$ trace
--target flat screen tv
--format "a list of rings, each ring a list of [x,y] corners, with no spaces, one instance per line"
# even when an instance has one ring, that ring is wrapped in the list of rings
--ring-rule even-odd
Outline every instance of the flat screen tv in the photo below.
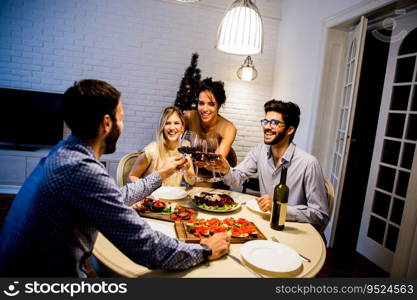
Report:
[[[43,147],[49,147],[54,145],[63,138],[63,119],[62,106],[63,94],[50,93],[33,91],[0,88],[0,105],[1,109],[0,126],[0,149],[29,150],[33,151]]]

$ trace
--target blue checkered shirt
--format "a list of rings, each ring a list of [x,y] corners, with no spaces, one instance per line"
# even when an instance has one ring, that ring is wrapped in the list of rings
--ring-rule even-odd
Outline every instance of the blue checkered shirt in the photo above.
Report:
[[[204,260],[202,247],[197,244],[187,244],[154,230],[129,206],[138,200],[148,195],[161,185],[161,177],[155,172],[138,181],[127,185],[120,189],[109,175],[106,169],[93,154],[92,149],[78,138],[72,136],[60,143],[38,165],[23,185],[12,204],[0,236],[0,277],[26,276],[31,277],[86,277],[85,260],[90,256],[99,231],[125,254],[134,261],[151,269],[178,270],[186,269],[198,264]]]

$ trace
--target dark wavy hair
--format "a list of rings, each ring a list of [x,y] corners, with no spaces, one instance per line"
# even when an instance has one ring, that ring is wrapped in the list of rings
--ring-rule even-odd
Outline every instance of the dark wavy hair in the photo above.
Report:
[[[274,99],[265,102],[264,107],[265,113],[272,111],[277,112],[282,114],[283,119],[285,123],[286,129],[290,127],[294,127],[294,131],[289,138],[291,143],[292,139],[293,141],[294,136],[299,124],[300,120],[300,113],[301,115],[300,109],[296,103],[290,102],[284,102],[280,100],[278,101]]]
[[[198,93],[199,94],[204,91],[209,91],[215,98],[216,102],[217,102],[219,107],[220,107],[224,104],[226,100],[226,96],[224,88],[224,82],[220,81],[213,81],[211,77],[208,77],[201,82],[200,87]]]
[[[71,130],[72,134],[83,139],[91,139],[97,137],[99,125],[102,121],[104,116],[108,114],[112,121],[116,121],[116,110],[121,94],[118,90],[108,83],[103,81],[92,79],[84,79],[79,81],[76,81],[72,87],[68,88],[64,94],[63,103],[63,109],[64,121]]]

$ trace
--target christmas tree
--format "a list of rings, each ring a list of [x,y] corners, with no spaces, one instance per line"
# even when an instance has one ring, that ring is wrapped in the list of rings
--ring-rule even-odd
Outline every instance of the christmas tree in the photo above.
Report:
[[[200,83],[201,76],[200,71],[197,67],[198,56],[199,57],[198,53],[193,53],[190,66],[186,70],[182,79],[180,86],[175,102],[175,106],[180,108],[183,112],[184,111],[196,109],[197,105],[198,97],[198,91]]]

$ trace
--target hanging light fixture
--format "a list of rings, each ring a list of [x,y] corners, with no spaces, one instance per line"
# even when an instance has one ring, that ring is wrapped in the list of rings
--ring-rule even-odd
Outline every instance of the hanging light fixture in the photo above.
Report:
[[[233,54],[244,55],[252,55],[262,53],[263,41],[263,31],[262,20],[258,9],[255,4],[253,4],[251,0],[237,0],[229,7],[218,28],[217,43],[217,49],[224,52]]]
[[[241,67],[237,70],[237,74],[238,78],[244,81],[250,81],[254,80],[257,76],[258,73],[256,69],[253,64],[253,62],[250,56],[247,56],[247,57]]]

